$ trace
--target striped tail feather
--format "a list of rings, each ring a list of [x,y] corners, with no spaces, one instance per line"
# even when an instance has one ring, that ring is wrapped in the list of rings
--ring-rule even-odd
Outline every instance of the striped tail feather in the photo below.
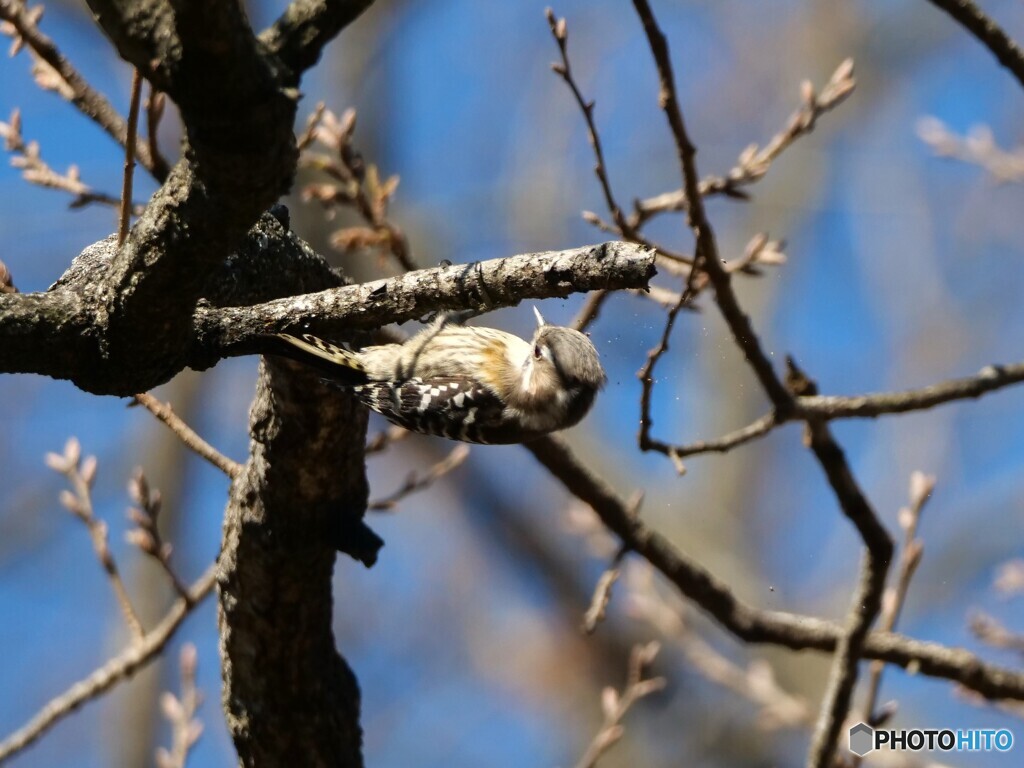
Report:
[[[272,354],[277,354],[306,364],[315,368],[327,377],[340,383],[353,385],[366,382],[367,378],[365,370],[356,353],[310,334],[303,334],[299,336],[283,333],[278,333],[268,337],[274,341]]]

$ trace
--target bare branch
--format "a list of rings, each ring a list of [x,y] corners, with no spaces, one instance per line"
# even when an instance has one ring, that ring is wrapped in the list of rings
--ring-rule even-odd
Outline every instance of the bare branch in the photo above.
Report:
[[[916,389],[856,396],[824,396],[802,397],[795,402],[795,415],[800,418],[819,418],[829,420],[844,418],[872,418],[883,415],[928,409],[941,404],[963,399],[975,399],[986,394],[1024,381],[1024,363],[985,366],[976,376],[952,380]]]
[[[137,527],[126,532],[126,539],[137,546],[146,554],[154,559],[165,572],[178,595],[186,600],[190,599],[188,588],[180,579],[170,563],[172,544],[164,541],[159,530],[158,519],[162,506],[162,498],[160,492],[155,489],[151,490],[142,469],[138,467],[128,485],[129,494],[137,506],[128,509],[128,517]]]
[[[637,374],[642,384],[640,425],[638,433],[638,443],[641,450],[656,450],[664,453],[672,459],[679,475],[685,474],[685,467],[681,462],[679,454],[669,445],[651,438],[649,434],[654,422],[650,414],[654,383],[654,369],[658,361],[669,348],[669,339],[678,315],[693,297],[693,293],[687,289],[681,293],[675,305],[669,310],[659,343],[649,351],[645,364]]]
[[[50,701],[21,728],[0,742],[0,763],[36,741],[61,720],[86,703],[99,697],[119,683],[130,678],[133,674],[158,656],[188,615],[212,590],[216,582],[216,564],[212,564],[189,589],[190,600],[178,599],[159,623],[138,640],[131,643],[121,653]]]
[[[366,165],[361,155],[352,144],[356,123],[356,110],[348,109],[339,117],[319,103],[307,122],[306,130],[297,143],[305,150],[298,161],[300,166],[324,173],[338,183],[309,184],[301,191],[304,201],[317,200],[331,218],[337,207],[353,208],[368,226],[347,228],[336,231],[331,238],[332,245],[342,252],[364,248],[390,254],[405,272],[419,268],[411,255],[408,240],[403,231],[388,218],[389,205],[400,181],[396,175],[381,181],[377,165]],[[314,141],[331,150],[330,156],[312,152],[307,149]]]
[[[596,585],[588,608],[584,615],[582,626],[584,633],[592,635],[600,622],[604,620],[611,598],[612,588],[620,577],[624,558],[628,552],[628,547],[620,546],[614,556],[610,565],[601,575]],[[633,515],[637,514],[643,495],[639,493],[631,504],[631,511]]]
[[[132,637],[137,641],[146,633],[133,606],[112,553],[108,547],[107,525],[94,514],[91,496],[91,491],[96,475],[97,461],[95,456],[88,456],[81,460],[81,448],[77,439],[73,437],[68,440],[63,454],[47,453],[46,463],[52,469],[64,475],[72,487],[72,491],[63,491],[60,496],[61,502],[71,513],[85,525],[89,532],[96,555],[107,576]]]
[[[699,564],[685,555],[660,533],[649,527],[639,517],[630,517],[629,504],[576,457],[561,437],[547,436],[525,446],[572,494],[593,508],[603,523],[623,544],[646,560],[686,597],[698,605],[735,637],[747,643],[767,643],[796,650],[814,650],[833,653],[844,630],[839,624],[806,615],[757,609],[743,602],[721,581]],[[953,680],[989,699],[1011,698],[1024,700],[1024,673],[991,665],[965,650],[917,640],[893,632],[870,632],[864,641],[863,656],[914,670],[921,674]]]
[[[391,511],[404,499],[410,495],[428,488],[438,480],[451,472],[464,463],[470,452],[469,446],[464,444],[457,444],[446,457],[421,473],[411,472],[402,486],[391,494],[381,499],[371,501],[366,509],[373,511]]]
[[[0,18],[10,24],[19,40],[59,79],[61,86],[58,93],[73,104],[84,114],[95,122],[122,147],[127,143],[128,127],[126,122],[102,94],[95,90],[60,51],[52,40],[40,31],[37,25],[41,14],[37,9],[30,10],[21,0],[0,0]],[[164,178],[157,175],[148,148],[142,146],[138,153],[139,162],[161,182]]]
[[[21,132],[20,110],[14,109],[8,123],[0,122],[0,138],[4,139],[6,151],[14,155],[10,160],[11,166],[20,169],[22,178],[27,182],[41,187],[63,191],[73,196],[70,208],[80,208],[96,203],[118,208],[122,202],[119,197],[95,190],[81,180],[77,165],[71,165],[66,172],[62,174],[56,171],[43,160],[39,145],[35,140],[26,142]],[[142,211],[144,206],[135,202],[133,212],[137,215]]]
[[[270,28],[261,33],[260,40],[293,71],[293,76],[296,80],[301,72],[313,66],[319,59],[323,48],[339,33],[372,4],[373,0],[293,0]]]
[[[576,764],[576,768],[593,768],[604,754],[621,739],[624,729],[621,721],[634,704],[641,699],[664,688],[666,681],[662,677],[644,678],[645,669],[654,661],[660,646],[656,641],[644,645],[637,645],[632,649],[628,669],[627,682],[621,692],[610,687],[605,688],[602,693],[602,710],[604,717],[602,725],[585,752]]]
[[[527,299],[540,299],[599,289],[645,286],[654,272],[654,252],[631,244],[611,242],[594,246],[415,271],[391,278],[273,301],[250,307],[200,308],[196,314],[196,336],[212,351],[219,349],[218,358],[231,348],[269,333],[303,328],[329,337],[355,329],[371,329],[387,323],[421,318],[432,312],[474,309],[490,310],[505,306],[514,306]],[[252,352],[253,348],[238,347],[233,353]]]
[[[194,644],[186,643],[182,648],[179,661],[179,668],[181,680],[181,691],[180,698],[169,692],[165,692],[161,698],[161,706],[164,715],[172,727],[172,746],[170,750],[159,748],[156,753],[156,763],[159,768],[185,768],[190,750],[198,740],[203,730],[203,724],[194,716],[202,700],[202,696],[196,685],[197,652]]]
[[[707,679],[736,693],[758,706],[758,726],[767,730],[811,726],[815,715],[805,700],[786,691],[780,686],[769,663],[763,659],[754,659],[745,667],[733,662],[700,636],[688,620],[685,606],[671,604],[656,587],[653,576],[654,572],[649,563],[643,562],[630,569],[626,577],[627,593],[627,610],[630,616],[649,624],[666,639],[677,646],[694,671]]]
[[[915,471],[910,479],[910,505],[899,511],[899,523],[904,532],[904,539],[900,554],[899,569],[896,584],[888,589],[883,599],[883,608],[878,627],[885,632],[894,630],[906,598],[911,580],[923,556],[923,542],[916,536],[921,514],[935,487],[935,478]],[[865,722],[875,725],[878,721],[875,711],[884,665],[877,661],[871,664],[867,690],[862,714]]]
[[[568,53],[568,32],[566,20],[557,18],[550,7],[545,12],[552,34],[560,51],[561,63],[552,64],[552,69],[569,87],[586,123],[589,142],[595,156],[594,170],[614,225],[609,225],[592,212],[584,210],[582,218],[600,229],[620,237],[625,240],[652,248],[669,260],[687,264],[691,263],[690,259],[651,241],[640,233],[639,229],[626,218],[613,193],[601,142],[594,117],[595,102],[585,98],[574,77]]]
[[[568,34],[566,18],[558,19],[551,8],[547,8],[545,12],[552,34],[559,49],[562,61],[551,65],[552,71],[559,75],[569,88],[585,120],[587,127],[588,140],[595,156],[594,171],[605,199],[605,203],[621,236],[627,239],[631,233],[631,229],[614,197],[608,175],[601,142],[593,117],[595,102],[585,98],[574,78],[568,54]]]
[[[1003,67],[1007,68],[1020,84],[1024,87],[1024,52],[1016,42],[1011,38],[971,0],[929,0],[932,4],[946,12],[979,41],[992,53]]]
[[[117,242],[119,247],[123,244],[127,237],[129,228],[135,157],[137,150],[137,133],[138,119],[141,97],[141,88],[142,80],[138,69],[133,69],[129,113],[125,149],[125,156]]]
[[[847,59],[839,65],[822,91],[818,94],[809,80],[801,84],[801,104],[788,120],[786,126],[763,147],[751,143],[740,155],[736,165],[724,176],[708,176],[699,182],[698,191],[704,197],[718,195],[746,199],[746,193],[741,189],[758,181],[768,172],[772,163],[799,138],[811,132],[821,116],[840,104],[851,94],[856,84],[853,74],[853,60]],[[681,189],[636,201],[628,223],[638,228],[660,213],[687,210],[687,199],[685,191]]]
[[[993,617],[985,613],[978,611],[971,616],[969,623],[972,633],[979,639],[991,646],[1024,654],[1024,634],[1012,632]]]
[[[999,183],[1024,181],[1024,149],[1019,147],[1010,151],[1004,150],[997,145],[990,129],[986,126],[975,126],[967,135],[962,137],[953,132],[939,118],[927,117],[919,120],[917,124],[917,132],[920,139],[929,146],[937,156],[953,158],[980,166],[986,171]]]
[[[405,429],[394,425],[391,425],[386,428],[367,441],[364,453],[368,455],[385,451],[393,444],[402,441],[409,437],[412,433]]]
[[[801,396],[794,399],[792,409],[784,416],[775,411],[765,414],[747,426],[713,440],[671,446],[654,440],[650,442],[650,448],[678,458],[712,452],[725,452],[758,438],[787,422],[803,419],[817,419],[827,421],[851,418],[871,418],[928,409],[941,405],[967,399],[974,399],[1024,381],[1024,362],[1011,364],[987,366],[974,376],[950,380],[916,389],[848,396],[832,395]]]
[[[825,421],[808,421],[806,433],[809,444],[823,470],[843,513],[856,528],[864,544],[864,548],[859,579],[843,629],[838,640],[828,683],[812,738],[807,763],[808,768],[829,768],[832,764],[841,726],[849,710],[858,675],[860,661],[871,626],[881,609],[882,596],[893,551],[893,542],[853,475],[842,449],[833,437]],[[816,384],[799,369],[792,358],[787,358],[787,388],[795,395],[816,394]]]
[[[237,477],[241,471],[241,465],[223,455],[202,438],[174,413],[169,404],[162,403],[152,395],[145,392],[134,396],[134,402],[143,406],[175,433],[185,446],[232,478]]]
[[[632,0],[643,26],[655,61],[660,84],[659,101],[665,114],[676,145],[678,158],[684,179],[684,191],[690,202],[687,209],[688,223],[696,238],[695,253],[695,268],[704,269],[714,286],[716,302],[731,331],[735,340],[776,409],[784,413],[791,408],[791,397],[776,374],[768,357],[764,352],[750,321],[739,305],[731,285],[730,275],[722,266],[713,230],[706,216],[702,197],[699,192],[699,178],[695,163],[696,151],[687,133],[681,109],[678,102],[666,38],[658,26],[647,0]]]

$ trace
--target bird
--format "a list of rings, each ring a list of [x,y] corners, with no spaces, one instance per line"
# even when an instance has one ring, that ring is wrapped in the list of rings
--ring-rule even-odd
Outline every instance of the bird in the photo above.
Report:
[[[590,410],[607,377],[592,341],[577,329],[547,324],[537,307],[533,307],[538,325],[530,341],[496,328],[463,325],[450,315],[441,315],[403,343],[393,343],[350,350],[310,334],[276,333],[277,353],[315,366],[331,383],[351,391],[364,405],[405,429],[475,444],[520,444],[577,424]]]

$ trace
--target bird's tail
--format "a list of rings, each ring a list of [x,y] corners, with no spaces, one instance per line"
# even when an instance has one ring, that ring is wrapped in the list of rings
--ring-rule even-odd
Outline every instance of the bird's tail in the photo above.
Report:
[[[293,359],[315,368],[327,377],[342,384],[356,385],[367,381],[366,371],[357,354],[349,350],[309,334],[298,336],[282,333],[267,337],[272,349],[268,352]]]

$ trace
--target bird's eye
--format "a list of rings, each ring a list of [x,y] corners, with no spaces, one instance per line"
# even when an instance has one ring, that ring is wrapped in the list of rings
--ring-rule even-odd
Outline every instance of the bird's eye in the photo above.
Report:
[[[533,352],[535,358],[540,359],[542,355],[542,350],[540,344],[535,344]]]

